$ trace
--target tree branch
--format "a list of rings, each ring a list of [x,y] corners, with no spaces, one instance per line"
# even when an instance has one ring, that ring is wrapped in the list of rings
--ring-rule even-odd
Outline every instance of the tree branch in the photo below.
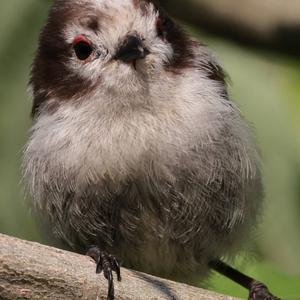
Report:
[[[95,270],[95,264],[90,258],[73,253],[31,242],[21,240],[0,234],[0,299],[54,299],[75,300],[80,299],[93,300],[106,299],[107,291],[107,283],[102,275],[96,275]],[[211,300],[234,300],[234,298],[215,294],[211,292],[186,285],[158,278],[145,274],[122,268],[122,282],[115,282],[116,300],[131,299],[188,299]]]
[[[253,44],[262,46],[275,48],[295,54],[299,56],[300,44],[299,40],[300,34],[300,4],[299,0],[291,0],[287,1],[277,0],[221,0],[216,1],[206,0],[187,0],[183,2],[182,0],[161,0],[169,12],[178,18],[191,23],[202,28],[207,29],[216,33],[227,36],[248,44]]]

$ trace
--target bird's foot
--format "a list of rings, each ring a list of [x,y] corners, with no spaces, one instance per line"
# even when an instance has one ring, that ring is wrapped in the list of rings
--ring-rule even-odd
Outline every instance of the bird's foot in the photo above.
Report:
[[[117,275],[117,280],[121,282],[120,265],[118,259],[114,256],[104,251],[101,251],[97,246],[93,246],[87,251],[86,255],[92,258],[93,258],[96,263],[96,273],[98,274],[102,272],[103,270],[104,277],[107,279],[108,283],[108,291],[107,300],[112,300],[115,298],[114,295],[114,284],[113,273],[111,272],[115,271]]]
[[[281,299],[271,294],[266,286],[260,282],[256,281],[253,281],[253,282],[251,285],[249,297],[249,300],[279,300]]]

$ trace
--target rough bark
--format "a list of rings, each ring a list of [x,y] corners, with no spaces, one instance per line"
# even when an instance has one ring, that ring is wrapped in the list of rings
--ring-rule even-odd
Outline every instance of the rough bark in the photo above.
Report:
[[[62,299],[66,300],[89,299],[95,300],[102,299],[106,299],[107,289],[107,283],[102,274],[98,275],[95,274],[95,263],[88,257],[31,242],[21,240],[0,234],[0,299],[7,299],[11,300],[20,299],[53,299],[57,300]],[[134,271],[122,268],[122,282],[115,282],[116,294],[116,300],[153,299],[188,299],[211,300],[234,300],[234,298],[220,295],[205,290],[179,283],[173,282]]]

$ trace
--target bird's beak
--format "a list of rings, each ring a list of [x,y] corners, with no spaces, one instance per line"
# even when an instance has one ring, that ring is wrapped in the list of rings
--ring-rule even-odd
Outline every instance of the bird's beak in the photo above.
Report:
[[[135,63],[136,60],[145,58],[150,52],[143,44],[143,42],[140,37],[139,37],[132,35],[128,35],[118,50],[115,56],[114,55],[114,59],[124,61],[122,62],[129,63]]]

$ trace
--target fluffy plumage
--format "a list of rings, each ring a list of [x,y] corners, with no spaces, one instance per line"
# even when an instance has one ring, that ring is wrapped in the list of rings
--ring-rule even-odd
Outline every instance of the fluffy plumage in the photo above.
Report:
[[[261,204],[261,185],[258,155],[248,127],[236,106],[229,101],[223,71],[208,49],[189,37],[153,1],[129,0],[56,0],[42,34],[32,72],[31,83],[34,97],[33,110],[34,122],[24,154],[24,178],[36,210],[51,227],[56,235],[76,250],[81,251],[93,243],[118,256],[126,266],[155,274],[187,280],[187,274],[207,274],[209,260],[234,253],[254,223]],[[135,66],[113,59],[127,34],[138,35],[151,54],[137,62]],[[78,35],[85,35],[94,44],[94,52],[87,61],[79,61],[71,44]]]

